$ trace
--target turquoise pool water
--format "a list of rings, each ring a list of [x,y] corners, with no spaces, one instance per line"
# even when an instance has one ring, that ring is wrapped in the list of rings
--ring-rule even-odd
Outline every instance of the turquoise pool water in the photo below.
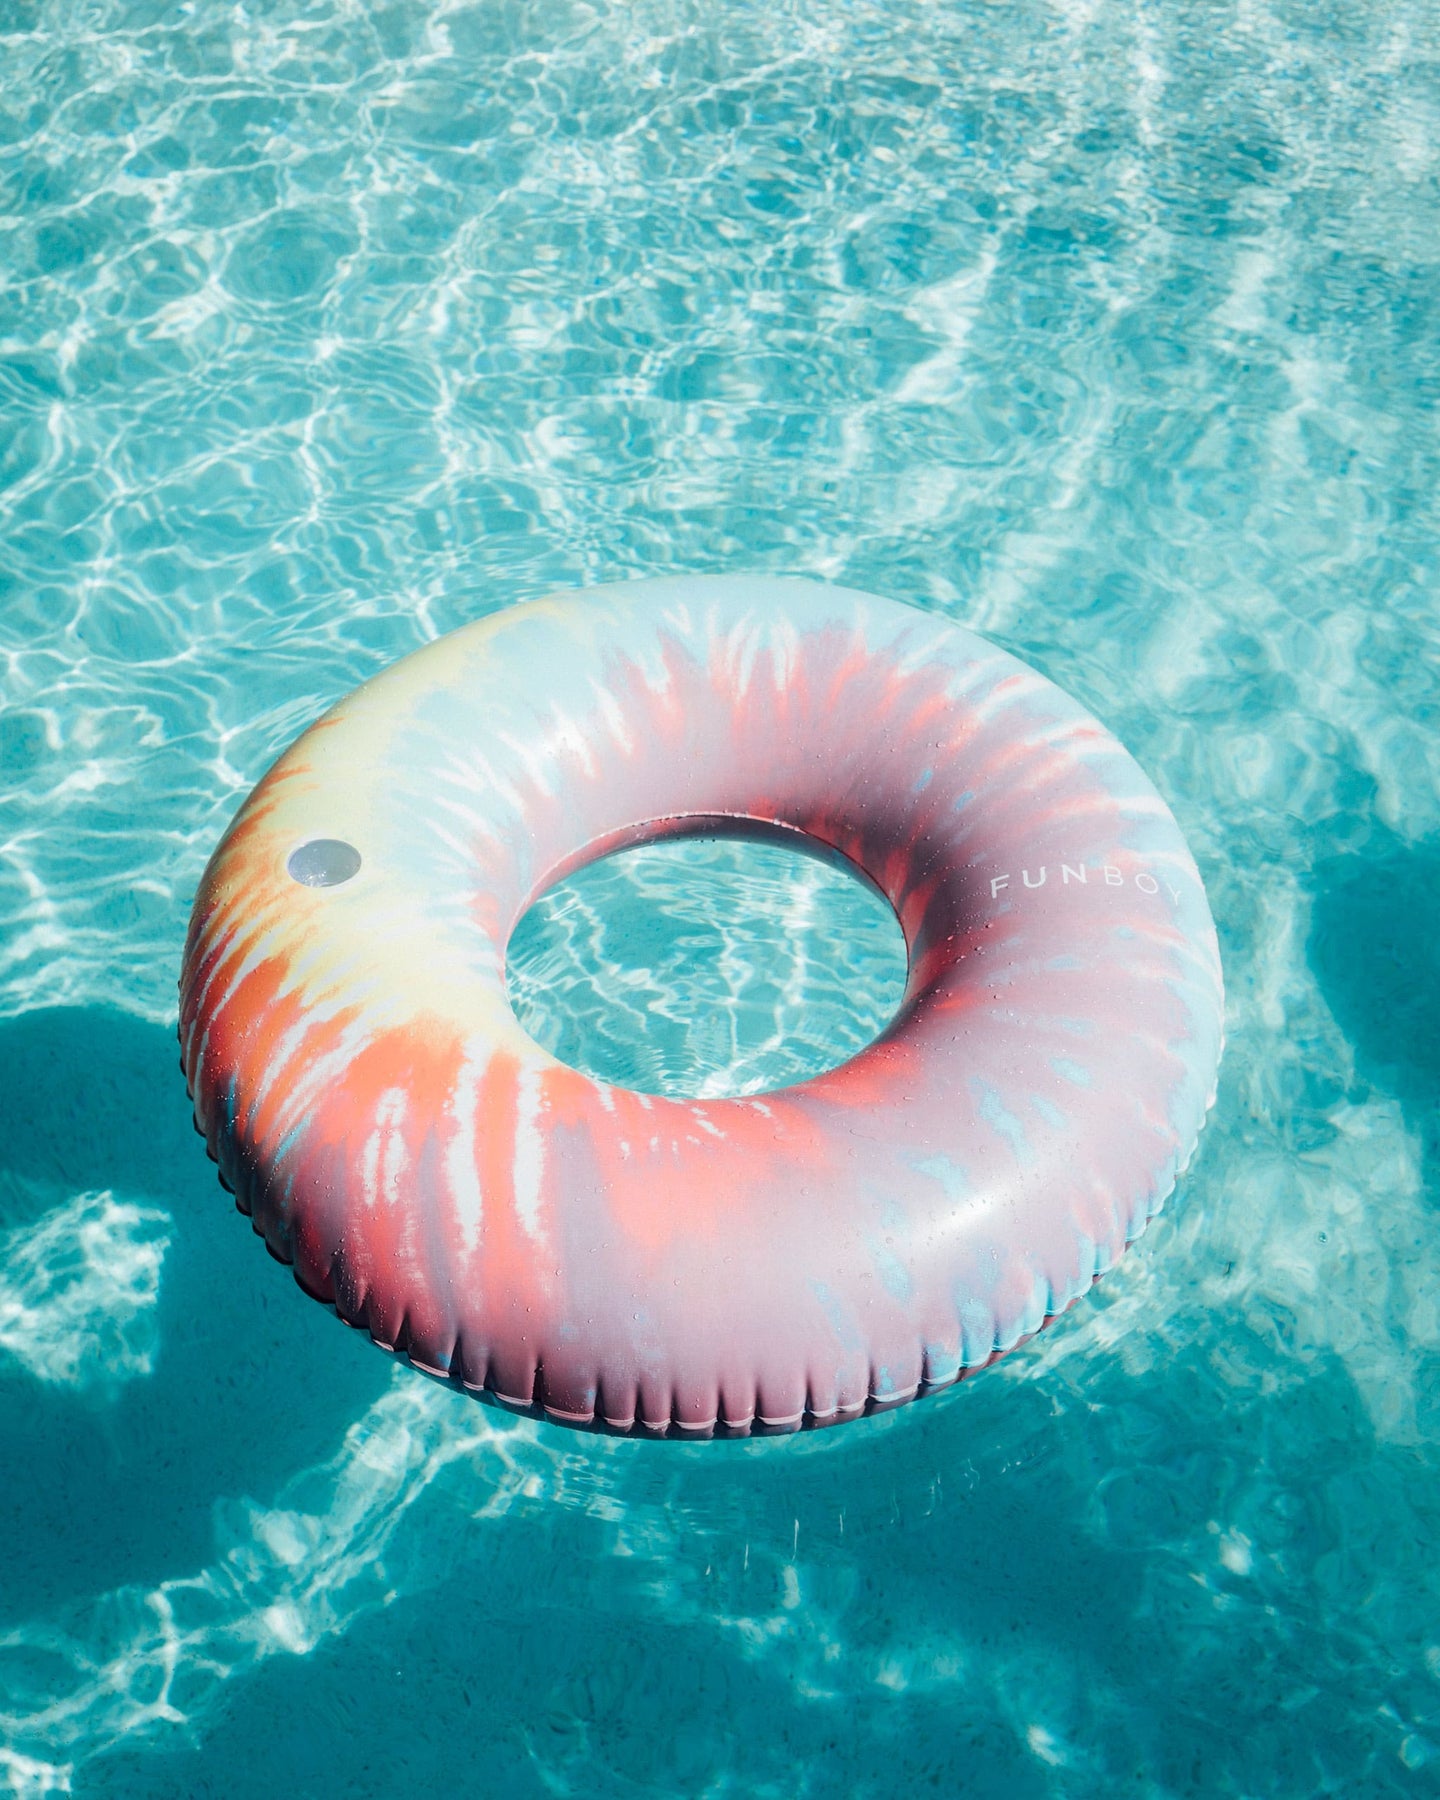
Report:
[[[708,1097],[753,1094],[803,1081],[856,1055],[891,1022],[903,999],[908,967],[905,936],[885,896],[841,864],[770,842],[731,838],[648,843],[583,867],[542,895],[517,925],[506,949],[506,985],[511,1007],[531,1035],[565,1063],[641,1092]]]
[[[231,5],[2,3],[0,49],[0,1793],[160,1797],[349,1794],[1145,1797],[1428,1793],[1440,1775],[1440,932],[1440,708],[1437,704],[1440,20],[1421,0],[683,1]],[[341,691],[440,630],[554,587],[699,568],[802,572],[913,599],[983,629],[1086,701],[1151,771],[1189,835],[1208,883],[1228,968],[1230,1044],[1215,1113],[1175,1206],[1100,1289],[1040,1341],[952,1395],[831,1434],[712,1447],[611,1443],[509,1420],[394,1367],[301,1297],[232,1212],[191,1132],[172,1031],[187,900],[222,824],[277,750]],[[753,888],[722,996],[762,1045],[785,986],[754,977],[788,887]],[[562,920],[547,977],[601,1036],[624,984]],[[670,1073],[722,1079],[740,1039],[667,1037]],[[650,869],[641,899],[682,924],[696,889]],[[649,966],[650,1006],[686,975],[683,956]]]

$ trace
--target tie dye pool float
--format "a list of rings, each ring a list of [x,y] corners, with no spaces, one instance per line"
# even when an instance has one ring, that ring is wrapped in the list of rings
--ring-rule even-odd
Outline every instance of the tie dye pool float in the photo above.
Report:
[[[507,609],[413,654],[345,699],[289,748],[246,802],[209,863],[195,905],[182,972],[180,1038],[198,1125],[240,1207],[305,1290],[420,1368],[511,1407],[610,1432],[700,1436],[830,1425],[943,1388],[1009,1350],[1081,1296],[1158,1212],[1190,1155],[1215,1090],[1223,991],[1214,929],[1199,875],[1168,807],[1117,740],[1051,682],[963,628],[895,602],[808,582],[713,577],[600,588]],[[769,834],[845,858],[889,897],[909,946],[904,1002],[881,1037],[844,1065],[787,1089],[730,1100],[668,1098],[619,1088],[559,1062],[524,1032],[506,1000],[506,946],[534,898],[578,865],[642,841],[719,830]]]

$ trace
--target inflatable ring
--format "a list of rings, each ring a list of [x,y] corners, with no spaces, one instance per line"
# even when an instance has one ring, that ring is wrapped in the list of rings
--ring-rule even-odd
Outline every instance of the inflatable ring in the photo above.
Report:
[[[307,1291],[423,1369],[511,1406],[597,1429],[696,1436],[830,1424],[943,1387],[1008,1350],[1083,1294],[1157,1212],[1189,1157],[1213,1094],[1221,1046],[1222,988],[1215,932],[1199,876],[1172,815],[1132,758],[1088,713],[1036,672],[955,624],[894,602],[803,581],[671,579],[588,591],[502,610],[407,657],[344,700],[289,748],[246,801],[208,865],[195,904],[181,981],[182,1056],[200,1127],[238,1204]],[[637,841],[721,829],[798,834],[847,858],[891,900],[909,947],[906,997],[883,1036],[842,1066],[792,1087],[741,1099],[670,1099],[617,1088],[558,1062],[525,1033],[506,1002],[506,942],[531,901],[570,869]]]

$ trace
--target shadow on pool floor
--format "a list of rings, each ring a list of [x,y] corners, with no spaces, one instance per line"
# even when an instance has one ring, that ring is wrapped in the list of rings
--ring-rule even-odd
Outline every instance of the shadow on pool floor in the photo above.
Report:
[[[1314,868],[1309,960],[1335,1018],[1354,1046],[1358,1074],[1399,1101],[1408,1126],[1422,1141],[1427,1197],[1440,1206],[1440,922],[1440,842],[1409,846],[1382,826],[1372,824],[1356,847],[1324,854]]]
[[[387,1361],[302,1295],[270,1257],[220,1186],[195,1131],[172,1032],[113,1009],[64,1007],[0,1021],[0,1234],[22,1233],[42,1215],[87,1190],[112,1190],[117,1200],[165,1210],[171,1220],[160,1280],[155,1368],[137,1380],[111,1380],[95,1369],[79,1384],[41,1380],[16,1357],[0,1354],[0,1541],[6,1543],[4,1609],[11,1618],[128,1582],[147,1584],[206,1564],[214,1555],[213,1503],[218,1495],[267,1495],[293,1472],[332,1455],[347,1425],[392,1379]]]

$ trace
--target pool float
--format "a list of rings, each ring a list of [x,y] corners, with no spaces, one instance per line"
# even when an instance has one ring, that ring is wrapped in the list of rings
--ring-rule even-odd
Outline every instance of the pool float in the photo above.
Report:
[[[1212,1098],[1221,1048],[1222,982],[1215,933],[1200,878],[1170,811],[1125,749],[1080,706],[1030,668],[956,624],[896,602],[799,580],[687,578],[606,587],[511,607],[439,640],[365,683],[301,736],[251,793],[213,855],[195,901],[181,979],[180,1042],[198,1124],[237,1203],[307,1291],[420,1368],[512,1407],[611,1432],[704,1436],[832,1424],[944,1387],[1008,1351],[1083,1294],[1160,1208],[1189,1157]],[[765,832],[842,855],[886,893],[904,930],[910,962],[903,1004],[880,1038],[843,1065],[787,1089],[723,1100],[668,1098],[618,1088],[560,1063],[525,1033],[506,1002],[506,942],[531,901],[571,869],[636,842],[721,830]]]

